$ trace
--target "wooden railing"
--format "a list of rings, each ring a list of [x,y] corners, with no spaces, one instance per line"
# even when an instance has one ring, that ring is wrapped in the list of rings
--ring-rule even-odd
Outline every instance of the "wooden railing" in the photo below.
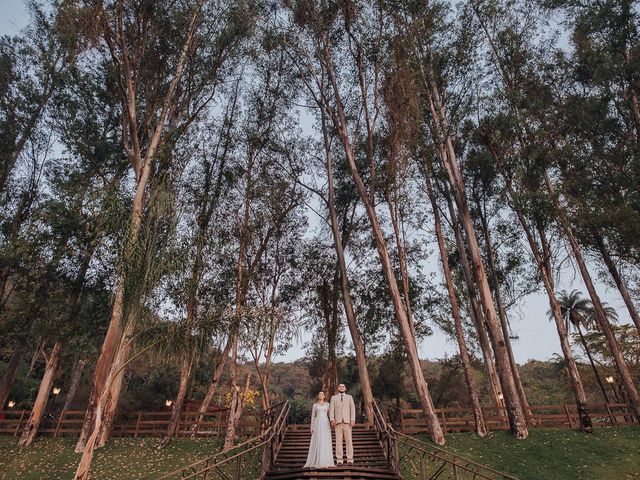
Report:
[[[171,411],[142,411],[134,413],[118,415],[113,425],[112,436],[143,436],[160,437],[166,429],[171,415]],[[559,405],[531,406],[532,427],[561,428],[579,429],[579,416],[575,404],[557,404]],[[614,426],[639,423],[630,405],[622,403],[608,403],[606,404],[590,404],[587,408],[595,426]],[[85,412],[80,410],[69,410],[56,414],[45,414],[39,430],[40,434],[51,435],[55,437],[79,435]],[[445,433],[472,431],[476,428],[472,408],[438,408],[437,412],[442,427]],[[427,431],[422,409],[402,409],[389,405],[392,412],[394,428],[399,432],[410,435]],[[227,421],[227,409],[208,412],[200,423],[195,435],[201,437],[217,437],[223,435]],[[29,417],[30,410],[0,410],[0,434],[19,436]],[[255,436],[265,429],[263,416],[254,414],[243,416],[237,431],[239,436]],[[494,407],[484,407],[486,425],[491,430],[509,430],[509,425],[505,410]],[[182,412],[176,436],[181,437],[191,436],[193,427],[197,420],[198,414],[194,411]],[[309,425],[305,424],[300,427],[306,430]],[[290,425],[295,429],[297,425]]]
[[[389,465],[400,478],[414,478],[418,480],[434,480],[440,478],[445,478],[457,480],[469,479],[498,480],[517,480],[516,478],[455,454],[418,440],[397,430],[400,424],[399,408],[379,401],[373,401],[374,425]]]
[[[532,421],[529,427],[564,428],[579,429],[580,422],[576,404],[559,404],[557,405],[535,406],[530,407]],[[631,406],[623,403],[607,403],[586,405],[594,426],[613,426],[639,423]],[[472,408],[439,408],[437,411],[440,423],[445,433],[471,431],[475,430],[475,421]],[[394,422],[401,433],[412,434],[426,432],[426,425],[422,409],[401,409],[391,406],[394,410],[394,415],[398,417],[398,421]],[[485,407],[483,411],[488,430],[506,430],[510,429],[505,408]]]
[[[265,472],[271,468],[276,457],[287,428],[287,420],[290,406],[287,400],[264,411],[262,415],[262,425],[264,429],[257,435],[225,452],[220,452],[162,476],[157,480],[179,480],[250,479],[263,478]],[[262,457],[261,461],[255,459]]]
[[[141,411],[136,413],[117,415],[112,428],[111,436],[145,436],[158,437],[163,435],[168,425],[171,415],[170,411]],[[39,430],[39,434],[49,434],[55,437],[62,436],[74,436],[79,434],[83,421],[85,412],[80,410],[68,410],[55,414],[45,414]],[[201,437],[215,437],[223,435],[226,427],[228,414],[226,408],[218,411],[206,413],[203,421],[199,423],[195,435]],[[30,410],[6,410],[0,412],[0,434],[19,435],[29,417]],[[199,416],[197,411],[182,412],[176,433],[176,437],[190,436]],[[237,429],[237,434],[241,436],[253,436],[260,430],[261,421],[259,416],[253,415],[244,415]]]

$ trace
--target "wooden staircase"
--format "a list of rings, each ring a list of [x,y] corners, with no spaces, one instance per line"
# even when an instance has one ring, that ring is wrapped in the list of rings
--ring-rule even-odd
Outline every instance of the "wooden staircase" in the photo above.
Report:
[[[311,435],[309,430],[287,430],[272,469],[267,472],[264,478],[266,480],[321,479],[344,479],[355,480],[374,479],[383,480],[400,479],[390,468],[385,457],[376,433],[375,429],[367,429],[357,426],[352,432],[354,451],[354,465],[345,464],[331,468],[321,469],[304,469]],[[335,452],[335,435],[332,431],[333,452]]]

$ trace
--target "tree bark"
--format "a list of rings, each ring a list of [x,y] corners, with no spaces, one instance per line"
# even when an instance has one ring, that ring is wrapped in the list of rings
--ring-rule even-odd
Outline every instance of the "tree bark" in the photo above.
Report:
[[[488,266],[492,281],[493,290],[501,326],[507,349],[512,370],[514,374],[514,379],[523,407],[528,425],[531,425],[534,420],[522,382],[520,374],[513,352],[510,336],[507,314],[504,305],[496,271],[495,261],[492,241],[487,220],[484,214],[482,207],[478,201],[478,209],[482,227],[482,231],[486,245]]]
[[[449,180],[461,223],[465,232],[472,265],[472,271],[477,284],[489,335],[492,343],[497,369],[501,384],[511,431],[517,439],[525,439],[528,435],[526,419],[515,383],[514,376],[501,327],[496,312],[486,273],[484,267],[465,192],[465,185],[448,130],[445,111],[432,72],[424,77],[424,82],[428,92],[428,99],[434,126],[434,134],[439,145],[441,159]]]
[[[592,422],[587,407],[586,396],[582,382],[569,341],[566,323],[563,318],[559,301],[557,300],[550,263],[546,260],[549,255],[543,255],[522,212],[513,201],[514,191],[510,180],[505,175],[505,182],[509,196],[511,206],[524,232],[541,275],[548,298],[553,318],[555,322],[561,346],[566,363],[569,376],[573,389],[580,421],[581,430],[586,433],[593,433]],[[544,231],[540,231],[541,243],[546,244]],[[499,164],[499,158],[495,152],[493,154]]]
[[[339,92],[337,81],[333,72],[332,60],[328,56],[325,65],[336,96],[337,112],[333,111],[329,105],[324,105],[341,140],[351,174],[356,186],[358,193],[367,213],[371,225],[376,246],[383,271],[387,282],[397,321],[407,351],[408,361],[417,393],[421,403],[430,437],[436,443],[442,445],[445,441],[443,433],[433,404],[419,359],[416,342],[399,289],[384,235],[375,208],[369,197],[358,169],[355,156],[349,136],[345,114]],[[328,55],[326,49],[324,55]]]
[[[502,393],[502,389],[493,356],[493,351],[487,334],[481,306],[480,306],[474,281],[459,223],[450,195],[444,193],[447,203],[450,216],[463,275],[467,289],[471,313],[477,333],[480,346],[483,356],[485,367],[495,406],[501,409],[505,407],[504,399]]]
[[[448,260],[448,256],[442,231],[442,224],[440,214],[431,182],[430,178],[426,178],[429,198],[431,203],[433,212],[436,236],[443,270],[444,277],[450,301],[452,313],[454,321],[455,333],[463,366],[467,388],[473,411],[476,428],[476,433],[481,437],[485,436],[488,432],[477,388],[473,377],[471,361],[464,336],[464,332],[457,299]]]
[[[602,237],[595,228],[591,230],[597,247],[609,272],[611,275],[626,305],[630,315],[640,335],[640,317],[624,281],[610,255]]]
[[[46,408],[52,385],[60,363],[62,348],[62,344],[59,340],[54,345],[47,362],[44,374],[40,384],[39,390],[28,420],[25,426],[18,444],[21,447],[25,447],[30,446],[37,435],[41,420]]]
[[[120,368],[114,376],[113,380],[106,390],[108,390],[105,402],[103,408],[103,418],[101,422],[97,439],[95,444],[96,448],[102,448],[106,443],[110,436],[112,426],[116,416],[118,403],[123,384],[126,368]],[[125,365],[129,359],[133,346],[131,342],[134,327],[130,319],[126,326],[123,335],[123,344],[118,348],[114,359],[113,368],[117,365]]]
[[[62,409],[64,411],[69,410],[72,404],[74,399],[85,367],[88,362],[88,359],[78,359],[74,367],[68,391],[66,397],[65,402]]]
[[[343,304],[350,334],[354,347],[362,394],[365,407],[366,421],[368,425],[373,425],[373,394],[367,366],[364,344],[357,321],[352,301],[348,272],[344,252],[343,238],[338,221],[335,203],[335,191],[333,173],[333,156],[325,117],[323,113],[322,118],[323,137],[325,145],[328,186],[328,206],[331,227],[340,275]],[[330,396],[335,392],[329,392]]]

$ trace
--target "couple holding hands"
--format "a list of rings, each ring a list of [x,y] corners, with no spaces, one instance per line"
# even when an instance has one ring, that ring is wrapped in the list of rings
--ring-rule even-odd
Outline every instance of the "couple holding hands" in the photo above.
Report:
[[[318,393],[318,402],[313,405],[311,420],[311,438],[307,460],[304,467],[323,468],[335,466],[332,445],[331,428],[335,428],[336,444],[336,462],[339,466],[343,463],[343,439],[346,444],[347,463],[353,464],[353,446],[351,429],[355,424],[356,414],[354,401],[351,395],[346,394],[346,387],[341,383],[338,387],[338,393],[332,397],[329,402],[325,402],[325,395],[322,391]]]

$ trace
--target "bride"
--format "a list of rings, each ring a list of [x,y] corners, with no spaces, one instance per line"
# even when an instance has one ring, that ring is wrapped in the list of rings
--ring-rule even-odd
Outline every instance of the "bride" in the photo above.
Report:
[[[318,402],[313,405],[311,420],[311,438],[307,460],[304,468],[311,467],[321,468],[334,466],[331,431],[328,415],[329,407],[329,403],[325,401],[325,395],[322,391],[318,393]]]

